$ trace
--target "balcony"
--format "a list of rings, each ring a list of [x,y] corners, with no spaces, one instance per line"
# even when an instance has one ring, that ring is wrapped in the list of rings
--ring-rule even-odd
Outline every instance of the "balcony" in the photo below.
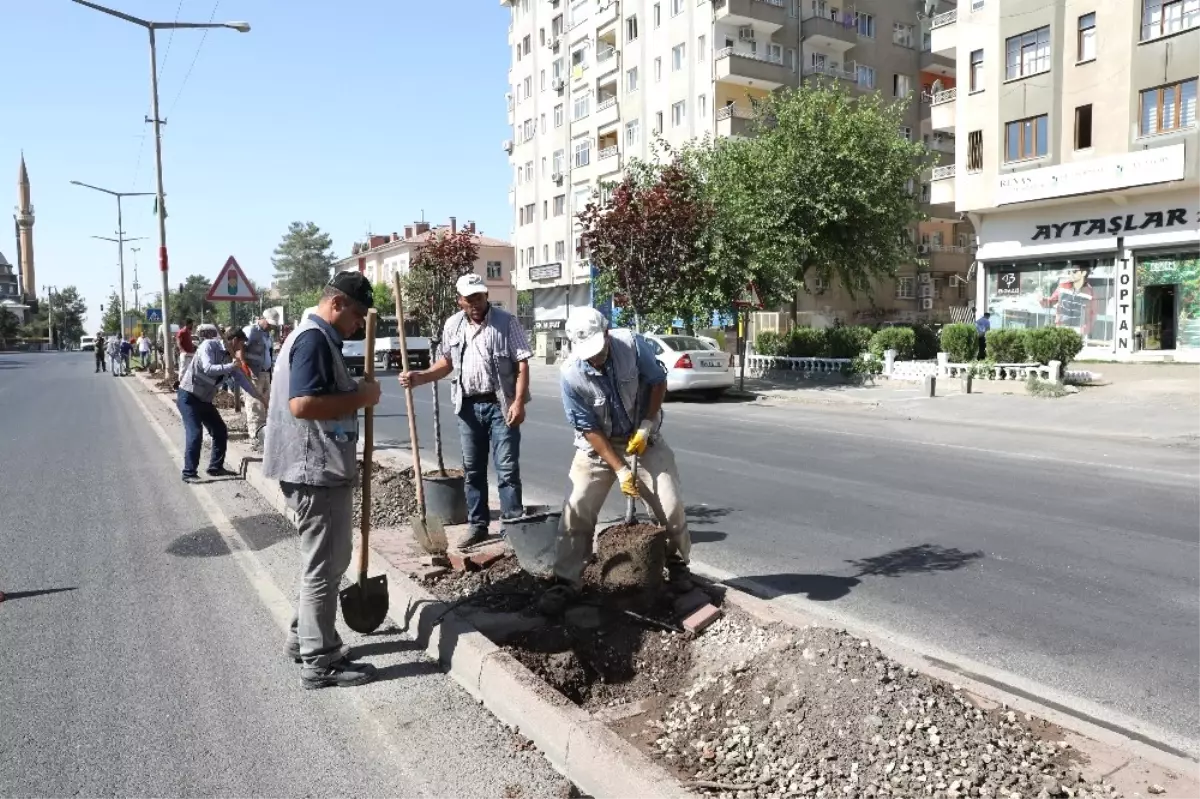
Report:
[[[955,63],[954,56],[933,52],[931,47],[922,50],[919,57],[919,65],[920,71],[946,77],[951,77],[955,75]]]
[[[957,21],[957,9],[951,10],[934,16],[931,22],[930,49],[932,53],[952,57],[957,47],[958,30]]]
[[[948,205],[953,207],[955,200],[955,181],[956,167],[953,163],[948,165],[934,167],[931,174],[930,203],[934,206]]]
[[[811,16],[801,20],[801,38],[806,45],[822,50],[843,53],[856,45],[858,41],[856,24],[852,15],[839,13],[835,15],[821,16]]]
[[[969,247],[962,247],[950,245],[933,245],[925,245],[927,253],[924,258],[928,260],[930,272],[939,273],[963,273],[967,272],[974,257],[974,249]]]
[[[936,93],[931,97],[930,122],[931,128],[935,131],[953,132],[955,128],[956,104],[956,89],[949,89]]]
[[[795,85],[795,79],[789,67],[785,65],[782,58],[775,59],[768,56],[751,54],[726,47],[714,53],[714,68],[717,81],[725,81],[758,88],[775,89],[785,85]]]
[[[618,19],[618,6],[621,4],[613,0],[606,0],[608,1],[598,3],[595,11],[592,16],[592,20],[597,29],[598,29],[610,24]]]
[[[716,131],[718,136],[727,137],[747,137],[753,135],[753,123],[754,113],[751,108],[734,104],[730,104],[716,109]]]
[[[618,69],[619,63],[616,47],[601,41],[597,50],[595,59],[596,65],[596,77],[604,77]]]
[[[616,92],[616,84],[614,83],[599,87],[597,94],[597,104],[592,115],[592,119],[589,124],[601,128],[616,122],[619,117],[618,100]]]
[[[848,81],[857,84],[857,70],[832,62],[827,62],[822,64],[808,64],[803,67],[803,74],[805,78],[816,76]]]
[[[773,33],[784,26],[786,18],[785,0],[712,0],[715,21],[741,26],[753,26]]]

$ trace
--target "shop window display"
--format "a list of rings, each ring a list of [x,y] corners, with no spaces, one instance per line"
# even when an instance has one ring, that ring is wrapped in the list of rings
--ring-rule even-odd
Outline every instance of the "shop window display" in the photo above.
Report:
[[[1154,350],[1169,350],[1183,348],[1200,348],[1200,253],[1142,254],[1136,258],[1135,298],[1135,336],[1139,349]]]
[[[1113,340],[1115,309],[1114,275],[1115,268],[1113,259],[1073,259],[1068,261],[1002,264],[989,264],[987,282],[987,309],[992,312],[992,328],[1035,328],[1051,326],[1068,327],[1077,331],[1085,341],[1085,346],[1110,346]]]

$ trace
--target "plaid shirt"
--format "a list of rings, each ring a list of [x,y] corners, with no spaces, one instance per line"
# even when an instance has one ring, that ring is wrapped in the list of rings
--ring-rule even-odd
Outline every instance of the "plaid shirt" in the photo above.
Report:
[[[532,355],[525,332],[515,316],[492,308],[481,325],[474,325],[461,311],[445,322],[438,358],[449,358],[458,370],[457,383],[461,396],[472,396],[491,393],[505,393],[505,387],[497,385],[497,376],[491,367],[493,360],[506,359],[514,364],[529,359]]]

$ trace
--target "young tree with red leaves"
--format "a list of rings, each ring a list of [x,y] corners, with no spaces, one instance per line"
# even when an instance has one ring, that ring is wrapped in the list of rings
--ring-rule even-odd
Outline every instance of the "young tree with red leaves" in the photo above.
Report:
[[[472,272],[479,256],[476,236],[469,228],[452,232],[442,229],[431,232],[425,242],[418,247],[411,261],[409,273],[402,280],[406,316],[428,334],[431,341],[431,359],[436,358],[444,323],[451,316],[458,311],[456,283],[459,277]],[[433,416],[435,455],[439,473],[446,476],[441,435],[439,381],[433,381]]]

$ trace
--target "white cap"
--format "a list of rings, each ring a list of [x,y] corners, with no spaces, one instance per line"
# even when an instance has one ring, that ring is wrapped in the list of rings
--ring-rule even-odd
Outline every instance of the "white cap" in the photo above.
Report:
[[[456,289],[459,296],[465,297],[481,293],[487,293],[488,289],[484,280],[480,275],[472,272],[459,277],[456,283]]]
[[[276,307],[272,307],[264,310],[261,315],[261,319],[265,321],[270,325],[274,327],[280,326],[282,314],[280,309]]]
[[[572,348],[572,354],[580,360],[589,359],[597,355],[603,350],[605,343],[606,320],[600,312],[593,308],[581,308],[571,312],[565,326],[565,331]]]

